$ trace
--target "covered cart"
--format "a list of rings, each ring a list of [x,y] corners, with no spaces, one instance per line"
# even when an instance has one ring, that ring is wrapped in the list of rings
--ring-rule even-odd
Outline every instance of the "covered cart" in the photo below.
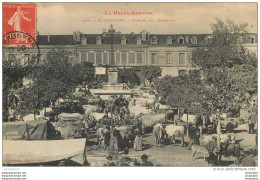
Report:
[[[86,159],[85,154],[85,148],[86,138],[75,139],[57,140],[60,136],[52,125],[52,124],[47,121],[36,121],[24,122],[19,122],[3,123],[3,165],[29,165],[33,166],[42,165],[57,165],[63,160],[69,160],[74,163],[78,165],[83,165]]]

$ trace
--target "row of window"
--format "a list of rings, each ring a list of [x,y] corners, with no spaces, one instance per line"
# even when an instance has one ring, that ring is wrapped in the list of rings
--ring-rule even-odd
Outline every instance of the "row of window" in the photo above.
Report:
[[[115,64],[120,65],[130,64],[135,65],[141,65],[145,63],[144,60],[144,52],[136,52],[134,51],[124,52],[116,51],[118,52],[114,52],[114,60]],[[110,53],[106,51],[102,52],[103,51],[98,52],[94,51],[91,51],[87,52],[81,52],[81,62],[89,62],[95,64],[110,64]],[[165,64],[172,64],[174,63],[174,59],[173,52],[166,52],[165,57]],[[186,64],[186,54],[187,53],[181,52],[179,53],[178,54],[178,65],[182,65]],[[159,64],[158,59],[158,53],[156,52],[152,52],[151,55],[151,64],[155,65]]]
[[[178,63],[179,65],[183,65],[186,64],[186,53],[181,53],[183,52],[179,53],[178,54]],[[173,64],[174,62],[173,53],[171,52],[166,52],[165,61],[166,59],[166,64]],[[153,52],[152,54],[151,52],[151,64],[158,64],[158,53]]]
[[[8,54],[8,58],[7,56],[9,62],[13,62],[17,60],[20,61],[19,64],[24,65],[28,64],[31,60],[33,58],[34,58],[39,62],[37,63],[42,63],[43,61],[43,54],[36,54],[36,56],[32,56],[32,54],[23,54],[23,57],[16,57],[16,55],[14,54]]]
[[[119,65],[132,64],[140,65],[144,64],[144,52],[138,52],[132,51],[126,52],[122,52],[116,51],[118,52],[114,52],[114,62]],[[82,52],[81,55],[81,62],[89,62],[95,64],[109,64],[110,60],[109,52],[105,51],[104,52],[100,51],[101,52],[92,51],[88,51],[90,52]],[[166,62],[164,63],[168,64],[172,64],[174,63],[173,52],[166,52],[165,58]],[[180,52],[179,54],[178,52],[178,61],[179,65],[186,64],[186,53],[184,53]],[[21,60],[20,64],[26,64],[31,61],[32,55],[33,54],[24,54],[24,58],[17,58]],[[151,56],[151,64],[155,64],[154,65],[158,64],[158,53],[152,51]],[[8,60],[11,62],[15,60],[16,60],[16,58],[15,54],[8,54]],[[43,54],[37,54],[39,63],[43,63]]]
[[[181,36],[177,38],[177,42],[182,45],[183,44],[185,44],[185,38]],[[150,44],[157,44],[157,38],[158,37],[154,36],[150,39]],[[87,45],[87,39],[84,35],[81,39],[81,45]],[[96,45],[102,45],[102,39],[99,35],[96,39]],[[166,40],[166,43],[170,45],[171,43],[172,45],[173,41],[172,37],[169,36]],[[126,45],[126,40],[127,40],[125,36],[124,35],[121,39],[121,45]],[[197,44],[197,37],[192,37],[190,42],[192,43],[190,44]],[[212,42],[212,38],[209,36],[205,38],[205,42],[207,43],[211,43]],[[142,43],[141,38],[139,35],[137,38],[137,45],[141,45]],[[189,39],[190,38],[186,39],[186,43],[189,43]]]
[[[118,52],[114,52],[114,62],[119,65],[130,64],[137,64],[142,65],[144,62],[144,53],[142,52],[136,52],[132,51],[126,52],[122,52],[116,51]],[[110,60],[110,53],[106,51],[102,52],[90,51],[88,52],[81,52],[81,62],[89,62],[95,64],[107,64],[111,63]]]

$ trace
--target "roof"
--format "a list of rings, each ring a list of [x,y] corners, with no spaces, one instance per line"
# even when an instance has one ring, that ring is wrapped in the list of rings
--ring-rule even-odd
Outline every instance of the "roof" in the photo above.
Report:
[[[149,34],[149,38],[147,34],[147,38],[149,40],[143,41],[142,39],[142,44],[147,45],[145,44],[152,46],[164,45],[171,46],[196,46],[200,44],[205,42],[205,38],[211,35],[209,34]],[[72,33],[71,35],[49,35],[49,42],[48,39],[48,35],[39,35],[37,36],[37,40],[39,45],[79,45],[82,43],[81,42],[74,40]],[[83,39],[83,37],[87,39],[87,45],[96,45],[96,43],[97,37],[101,37],[101,40],[102,44],[107,44],[108,46],[111,42],[111,35],[107,34],[106,35],[102,34],[81,34],[79,38]],[[140,35],[142,34],[114,34],[113,37],[113,43],[116,44],[121,44],[121,40],[124,36],[126,39],[126,44],[133,44],[131,45],[137,44],[137,38],[142,36]],[[245,43],[250,43],[250,37],[255,35],[256,39],[256,44],[257,42],[257,36],[258,35],[251,33],[245,38],[244,39]],[[156,37],[157,39],[157,43],[155,44],[151,44],[150,41],[152,37]],[[184,44],[180,44],[177,39],[181,37],[185,38],[184,39]],[[197,39],[197,44],[192,44],[191,39],[194,37],[198,38]],[[172,44],[167,44],[167,39],[168,37],[172,38]]]

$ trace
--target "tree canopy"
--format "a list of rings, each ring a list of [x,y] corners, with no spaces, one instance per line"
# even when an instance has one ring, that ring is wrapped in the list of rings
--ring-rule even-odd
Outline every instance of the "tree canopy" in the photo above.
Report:
[[[153,79],[157,78],[161,76],[162,69],[160,67],[156,66],[143,66],[141,70],[142,72],[142,73],[147,80],[151,83],[153,80]]]
[[[243,39],[246,32],[247,24],[237,24],[230,20],[224,20],[217,18],[215,23],[211,25],[212,31],[212,41],[200,45],[193,54],[192,61],[193,66],[200,69],[207,97],[206,96],[208,107],[213,111],[217,109],[221,111],[226,110],[234,101],[236,95],[242,96],[246,91],[255,89],[257,84],[256,73],[256,65],[249,56],[246,49],[243,44]],[[251,80],[251,81],[244,84],[246,80]],[[239,76],[244,75],[246,76]]]

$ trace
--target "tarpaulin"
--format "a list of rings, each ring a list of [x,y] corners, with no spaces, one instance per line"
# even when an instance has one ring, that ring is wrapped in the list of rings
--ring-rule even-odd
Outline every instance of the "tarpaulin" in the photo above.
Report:
[[[3,123],[3,139],[6,140],[23,140],[21,139],[28,140],[45,140],[50,138],[50,136],[48,136],[48,129],[56,131],[54,130],[56,129],[50,128],[51,124],[47,121],[31,121],[23,122],[25,121],[22,121],[18,122],[13,122]]]

